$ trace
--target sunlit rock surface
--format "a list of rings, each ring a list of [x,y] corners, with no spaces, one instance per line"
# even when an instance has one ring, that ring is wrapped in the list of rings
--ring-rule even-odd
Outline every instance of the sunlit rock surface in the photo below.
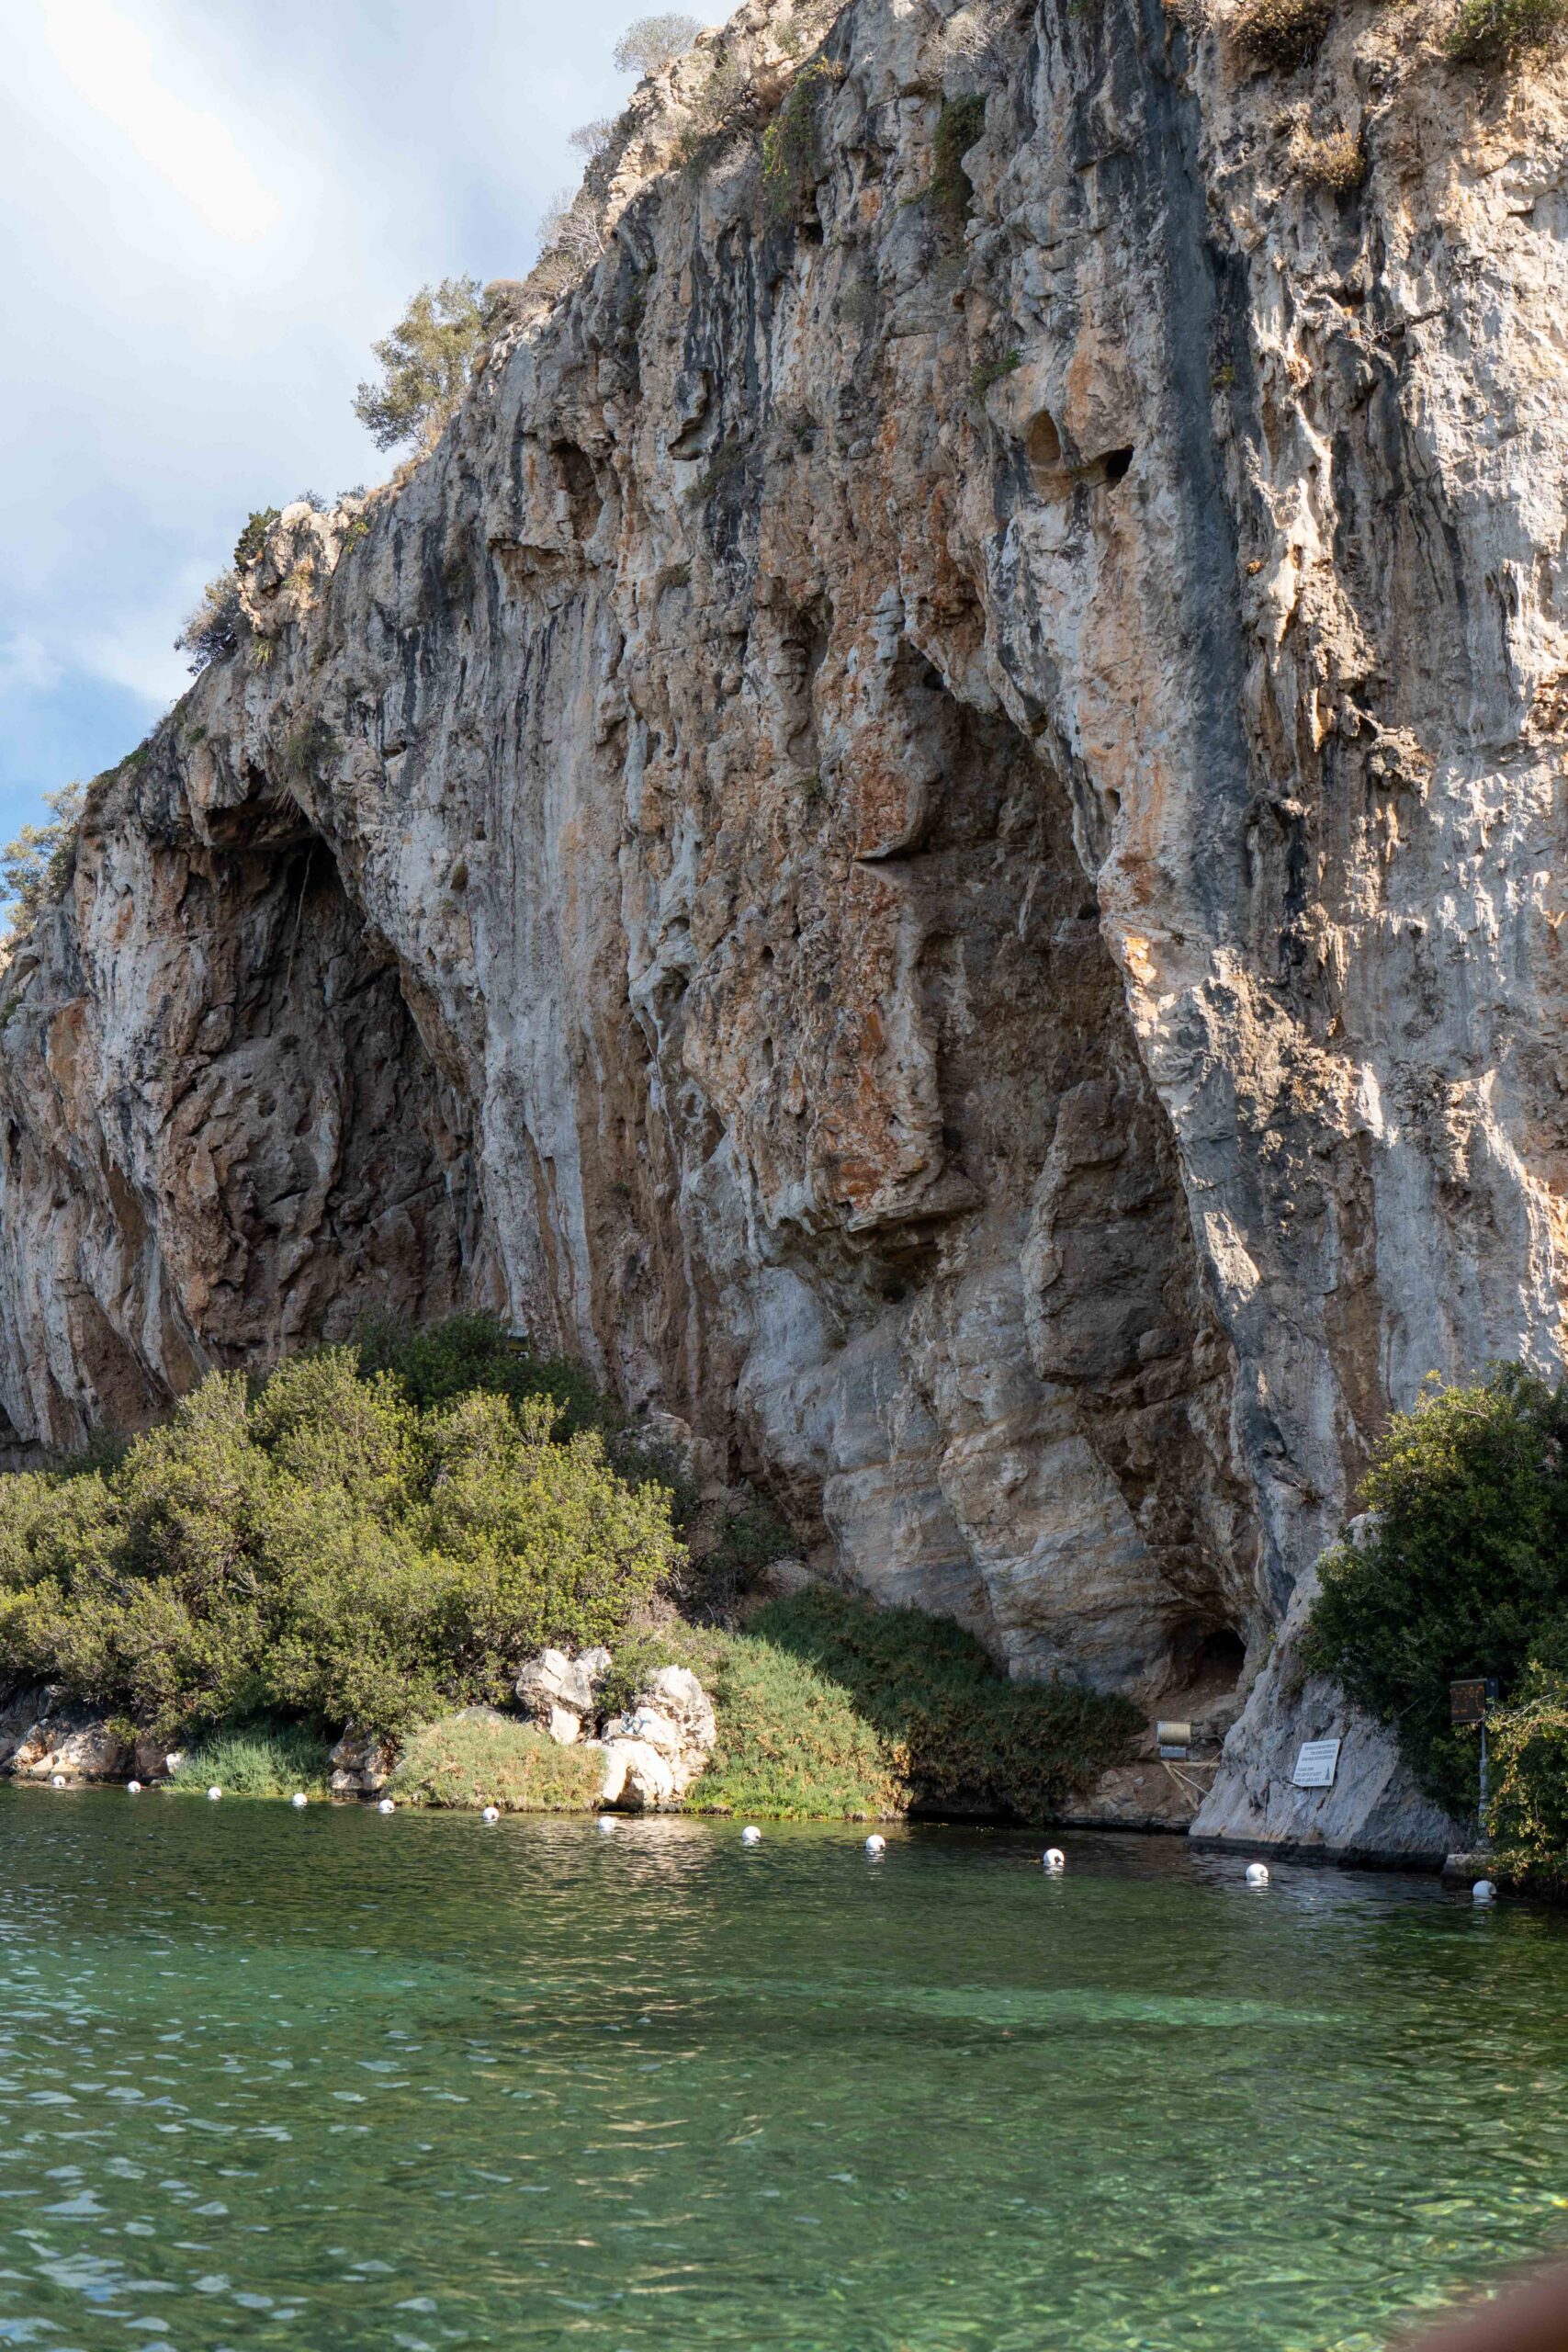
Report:
[[[435,454],[365,503],[288,512],[244,582],[251,628],[137,757],[91,792],[72,888],[10,965],[1,1032],[0,1396],[19,1445],[147,1417],[209,1364],[255,1362],[381,1304],[408,1317],[478,1302],[593,1363],[627,1402],[687,1422],[720,1474],[755,1476],[788,1511],[815,1567],[963,1618],[1018,1675],[1064,1672],[1165,1705],[1258,1661],[1392,1404],[1497,1354],[1559,1362],[1565,1129],[1559,783],[1568,715],[1562,71],[1486,88],[1439,62],[1423,12],[1344,5],[1317,64],[1293,78],[1247,71],[1213,15],[1122,1],[988,17],[852,0],[820,49],[759,5],[643,90],[592,177],[605,253],[572,290],[529,289]],[[1308,185],[1295,160],[1304,123],[1362,124],[1369,177],[1343,201]],[[969,212],[931,192],[943,104],[983,98]],[[806,169],[763,187],[763,121],[807,69]],[[739,128],[675,153],[720,56]]]

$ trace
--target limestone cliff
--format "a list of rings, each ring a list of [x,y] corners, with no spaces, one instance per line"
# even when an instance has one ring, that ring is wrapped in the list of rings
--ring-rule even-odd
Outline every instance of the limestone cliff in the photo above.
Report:
[[[146,1417],[208,1364],[257,1360],[380,1302],[412,1315],[477,1300],[593,1362],[629,1401],[682,1414],[779,1497],[823,1565],[963,1617],[1020,1673],[1064,1668],[1143,1696],[1224,1690],[1266,1646],[1295,1580],[1338,1523],[1371,1435],[1427,1372],[1561,1353],[1565,1144],[1559,788],[1568,717],[1563,75],[1489,85],[1442,62],[1422,8],[1344,0],[1315,62],[1285,74],[1247,64],[1224,7],[1072,0],[984,17],[909,0],[852,0],[833,23],[756,1],[640,94],[594,171],[579,227],[598,260],[533,282],[434,453],[364,503],[289,510],[246,575],[244,642],[88,800],[72,884],[10,966],[0,1060],[0,1398],[22,1442]],[[1339,128],[1361,140],[1363,183],[1337,195],[1313,173],[1314,139]]]

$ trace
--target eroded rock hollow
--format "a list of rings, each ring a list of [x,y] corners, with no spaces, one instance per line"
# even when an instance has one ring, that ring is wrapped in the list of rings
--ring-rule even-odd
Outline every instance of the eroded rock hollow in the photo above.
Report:
[[[1128,0],[994,13],[855,0],[831,23],[755,5],[642,90],[590,177],[596,262],[519,288],[477,384],[433,453],[370,499],[288,511],[244,576],[246,627],[144,749],[92,790],[68,895],[42,915],[8,971],[0,1080],[0,1396],[17,1443],[59,1443],[152,1413],[208,1365],[255,1362],[380,1304],[412,1316],[478,1301],[592,1362],[630,1404],[678,1412],[783,1503],[821,1566],[964,1619],[1018,1674],[1066,1671],[1146,1699],[1233,1684],[1342,1513],[1371,1435],[1429,1371],[1560,1358],[1563,1140],[1559,782],[1568,694],[1562,573],[1563,109],[1545,82],[1504,90],[1453,73],[1393,13],[1347,1],[1317,61],[1293,77],[1249,68],[1222,18]],[[1302,160],[1330,119],[1361,135],[1361,188],[1327,190]]]

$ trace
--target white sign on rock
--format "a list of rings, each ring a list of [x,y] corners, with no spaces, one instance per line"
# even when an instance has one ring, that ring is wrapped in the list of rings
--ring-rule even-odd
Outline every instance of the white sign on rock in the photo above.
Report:
[[[1292,1780],[1293,1785],[1299,1788],[1328,1788],[1334,1785],[1341,1743],[1338,1737],[1304,1742],[1298,1751]]]

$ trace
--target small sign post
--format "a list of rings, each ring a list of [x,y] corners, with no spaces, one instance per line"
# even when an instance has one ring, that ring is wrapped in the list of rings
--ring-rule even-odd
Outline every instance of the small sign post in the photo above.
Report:
[[[1497,1702],[1499,1685],[1495,1678],[1472,1678],[1450,1682],[1450,1724],[1456,1727],[1479,1726],[1480,1736],[1479,1781],[1479,1826],[1483,1839],[1488,1837],[1488,1760],[1486,1736],[1487,1708]]]
[[[1292,1785],[1298,1788],[1330,1788],[1334,1785],[1341,1743],[1337,1736],[1303,1743],[1299,1748],[1292,1778]]]

